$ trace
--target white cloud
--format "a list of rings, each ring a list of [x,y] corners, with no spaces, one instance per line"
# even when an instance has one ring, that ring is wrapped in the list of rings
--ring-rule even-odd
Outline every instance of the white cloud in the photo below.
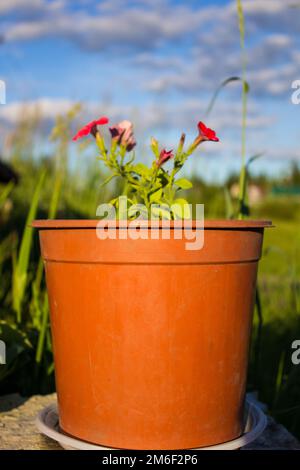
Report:
[[[37,21],[42,17],[46,17],[50,14],[62,12],[66,4],[65,0],[54,0],[50,2],[46,0],[3,0],[0,4],[0,15],[5,17],[5,16],[10,14],[14,14],[15,20],[25,19],[30,21],[31,17]]]
[[[181,103],[179,109],[177,103],[161,103],[144,105],[137,108],[130,108],[112,103],[105,105],[105,114],[109,116],[112,123],[127,118],[137,122],[142,121],[138,126],[141,131],[150,133],[153,129],[166,128],[175,130],[180,129],[189,132],[194,132],[198,121],[203,118],[207,103],[205,100],[186,100]],[[7,124],[14,125],[26,116],[31,117],[37,116],[43,121],[53,121],[57,115],[67,113],[75,103],[71,100],[56,98],[49,98],[45,97],[36,100],[21,102],[14,102],[6,105],[0,108],[0,119]],[[239,103],[220,102],[217,106],[213,116],[213,125],[219,129],[236,129],[240,128],[241,122],[241,108]],[[266,115],[261,115],[258,109],[254,103],[249,103],[249,109],[248,126],[253,129],[265,127],[274,123],[274,118]],[[103,109],[103,104],[95,102],[85,103],[81,118],[81,122],[87,119],[93,119],[99,115],[99,109]],[[208,119],[208,125],[212,124]]]
[[[199,39],[199,46],[193,48],[191,55],[180,59],[181,64],[176,57],[169,56],[166,61],[167,66],[163,67],[163,58],[160,63],[160,74],[153,75],[145,84],[146,89],[160,93],[175,89],[187,93],[193,93],[208,90],[212,91],[226,78],[233,76],[241,76],[241,58],[237,33],[236,34],[236,42],[229,38],[234,34],[228,31],[228,40],[224,47],[223,36],[218,38],[217,34],[213,34],[212,45],[204,39],[204,44]],[[263,37],[247,48],[247,80],[249,81],[252,94],[262,96],[280,96],[288,90],[291,82],[298,74],[300,58],[298,50],[300,44],[287,34],[278,34],[274,33]],[[154,68],[156,58],[148,61]]]
[[[37,40],[46,36],[66,38],[89,51],[110,50],[112,60],[122,54],[129,62],[133,56],[134,65],[148,71],[145,89],[161,93],[174,89],[192,93],[207,89],[211,91],[225,78],[240,74],[241,66],[236,8],[236,2],[232,1],[220,9],[215,5],[202,5],[197,9],[187,2],[174,4],[166,0],[128,0],[102,1],[95,5],[87,0],[77,1],[77,10],[68,9],[68,3],[62,0],[51,2],[44,0],[12,0],[0,5],[0,15],[12,11],[17,11],[20,17],[13,21],[4,22],[2,33],[6,42]],[[249,77],[253,93],[277,96],[285,92],[294,76],[299,63],[296,56],[299,43],[295,38],[298,32],[300,11],[289,7],[289,3],[278,0],[244,0]],[[161,45],[175,43],[185,42],[185,52],[161,55]],[[271,68],[276,67],[276,77],[272,76],[272,83],[262,81]],[[136,56],[138,50],[144,51],[140,55]]]
[[[46,8],[46,2],[43,0],[5,0],[7,1],[2,1],[0,4],[0,13],[1,15],[9,13],[16,10],[40,10]]]
[[[39,98],[41,99],[23,102],[14,102],[6,105],[0,108],[0,119],[7,124],[14,125],[26,116],[30,117],[39,116],[43,120],[54,120],[57,115],[65,113],[75,104],[70,100],[62,99]]]
[[[90,14],[87,9],[76,12],[67,11],[57,8],[52,10],[50,15],[46,15],[42,18],[10,23],[3,32],[6,41],[32,40],[47,36],[59,36],[71,39],[83,47],[92,50],[100,50],[104,47],[108,48],[129,46],[137,49],[142,48],[152,48],[158,45],[162,41],[173,40],[190,34],[205,22],[206,15],[201,10],[195,11],[185,6],[168,7],[164,13],[164,6],[155,9],[155,4],[150,8],[136,7],[120,9],[114,8],[102,11],[97,14]]]

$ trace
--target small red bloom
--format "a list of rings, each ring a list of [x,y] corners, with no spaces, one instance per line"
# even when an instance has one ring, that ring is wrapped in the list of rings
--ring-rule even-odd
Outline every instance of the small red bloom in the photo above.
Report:
[[[161,150],[159,158],[157,162],[157,166],[159,167],[165,163],[170,159],[174,157],[173,152],[173,150],[166,151],[168,150],[164,149],[162,150]]]
[[[198,124],[199,133],[203,138],[203,140],[219,142],[219,138],[216,136],[216,132],[213,130],[207,127],[206,127],[204,123],[200,121]]]
[[[94,134],[94,137],[97,130],[97,126],[106,124],[110,121],[107,117],[103,116],[97,120],[94,120],[89,123],[79,130],[76,135],[72,138],[73,142],[81,138],[90,134]]]

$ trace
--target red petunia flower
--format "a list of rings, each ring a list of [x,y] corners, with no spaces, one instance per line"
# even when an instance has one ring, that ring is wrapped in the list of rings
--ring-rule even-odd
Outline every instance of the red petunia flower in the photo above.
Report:
[[[173,150],[166,151],[168,150],[164,149],[162,150],[161,150],[159,158],[157,162],[157,166],[159,167],[163,165],[165,163],[170,159],[174,157],[173,152]]]
[[[95,135],[97,131],[97,126],[100,125],[104,125],[108,123],[109,121],[108,117],[103,116],[97,120],[94,120],[89,123],[79,130],[76,135],[72,138],[73,142],[81,138],[90,134]]]
[[[203,140],[219,142],[219,138],[216,136],[216,132],[213,130],[207,127],[206,127],[204,123],[200,121],[198,124],[198,127],[199,133],[203,138]]]

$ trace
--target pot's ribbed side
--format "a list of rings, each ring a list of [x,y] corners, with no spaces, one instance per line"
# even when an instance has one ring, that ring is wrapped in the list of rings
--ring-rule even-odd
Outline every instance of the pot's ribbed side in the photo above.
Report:
[[[42,255],[45,260],[51,261],[89,263],[147,263],[168,263],[172,264],[181,263],[202,264],[255,261],[261,257],[261,244],[263,228],[255,229],[229,230],[199,230],[196,235],[195,231],[183,232],[181,240],[175,238],[179,236],[172,229],[169,233],[169,239],[162,239],[162,231],[156,231],[158,239],[151,239],[151,231],[145,231],[143,235],[149,239],[131,239],[129,234],[127,240],[120,239],[118,230],[112,233],[110,238],[103,240],[97,239],[96,230],[90,229],[79,229],[41,230],[40,235],[42,251]],[[197,235],[200,247],[202,236],[204,242],[203,249],[187,249],[187,245],[197,246]]]
[[[206,446],[236,438],[241,433],[249,344],[258,260],[261,254],[263,228],[237,230],[206,230],[204,248],[199,251],[186,251],[184,240],[98,240],[93,230],[42,230],[40,234],[42,251],[45,262],[49,297],[61,426],[64,431],[79,438],[111,447],[143,449],[176,449]]]

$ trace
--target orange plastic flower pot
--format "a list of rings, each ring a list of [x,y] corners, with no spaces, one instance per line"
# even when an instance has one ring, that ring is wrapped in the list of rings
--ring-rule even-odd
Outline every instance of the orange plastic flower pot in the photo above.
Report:
[[[63,431],[80,439],[110,447],[133,449],[180,449],[207,446],[237,438],[243,430],[243,414],[249,345],[258,262],[261,255],[264,227],[271,226],[270,222],[242,221],[206,221],[204,247],[198,251],[186,251],[184,239],[176,239],[174,227],[170,239],[97,239],[95,227],[98,221],[34,221],[33,226],[38,228],[49,296],[60,422]]]

